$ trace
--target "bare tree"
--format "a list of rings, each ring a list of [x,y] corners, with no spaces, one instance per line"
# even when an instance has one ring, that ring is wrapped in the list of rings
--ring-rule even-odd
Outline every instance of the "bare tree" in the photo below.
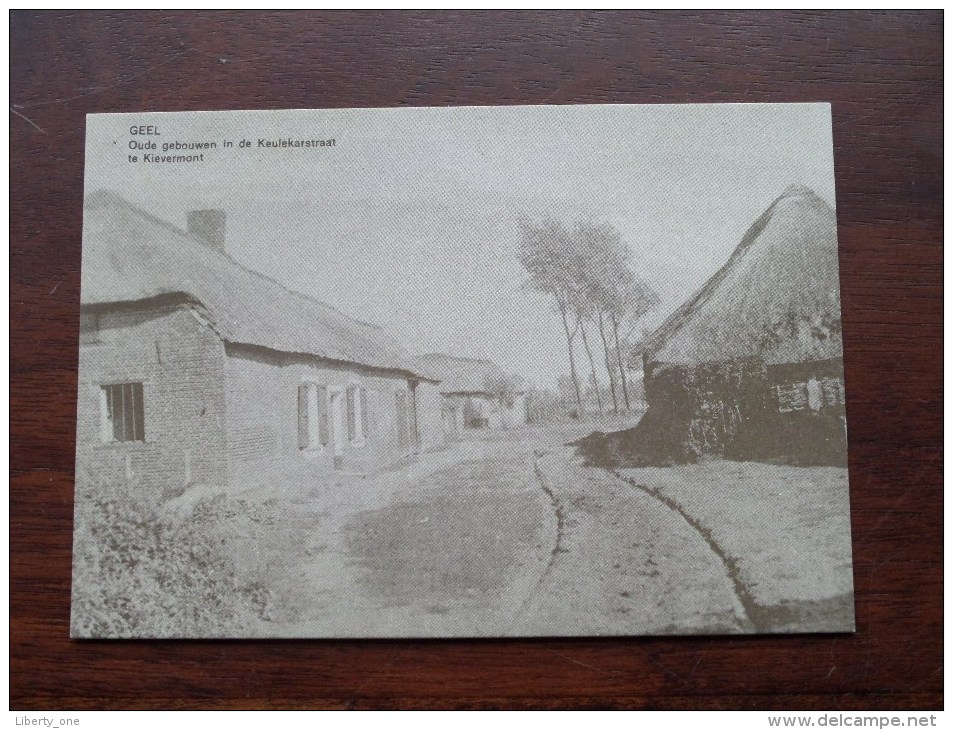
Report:
[[[579,251],[585,252],[584,260],[578,270],[580,277],[579,288],[585,301],[585,310],[589,320],[596,324],[603,346],[604,362],[609,382],[614,412],[618,412],[618,398],[616,390],[614,369],[610,361],[610,350],[605,331],[606,315],[609,304],[612,287],[612,246],[612,237],[615,232],[611,227],[581,220],[574,225],[573,234]],[[593,359],[590,352],[590,364],[595,378]]]
[[[613,225],[580,220],[570,229],[550,217],[537,226],[522,220],[518,258],[529,273],[534,287],[553,296],[561,317],[569,351],[570,369],[579,412],[583,412],[583,402],[574,355],[575,338],[579,334],[588,359],[595,398],[600,412],[604,409],[593,354],[586,327],[589,322],[598,330],[603,348],[603,356],[615,413],[619,408],[616,380],[620,382],[625,409],[631,408],[621,346],[620,329],[626,321],[635,322],[658,302],[657,293],[633,272],[631,252]]]
[[[585,326],[587,320],[591,321],[593,317],[591,302],[587,297],[585,291],[581,286],[574,302],[574,307],[576,315],[576,322],[590,366],[591,380],[599,412],[604,412],[599,383],[596,373],[593,354],[588,339]],[[582,279],[577,283],[584,285],[586,280]],[[580,271],[585,270],[580,266]]]
[[[618,231],[610,224],[585,221],[577,223],[572,231],[578,250],[586,252],[584,264],[575,270],[581,275],[577,288],[585,296],[590,317],[598,327],[603,346],[606,370],[609,378],[614,410],[618,412],[618,400],[615,384],[616,373],[620,381],[625,408],[630,409],[629,397],[619,333],[621,323],[626,320],[636,321],[658,302],[657,293],[635,274],[632,268],[632,253],[624,243]],[[606,329],[611,326],[611,342]],[[612,353],[616,362],[612,364]]]
[[[574,278],[566,263],[574,257],[572,237],[563,224],[550,218],[537,225],[525,220],[520,221],[520,238],[517,251],[517,257],[530,276],[530,284],[538,290],[552,296],[560,316],[567,342],[571,375],[578,411],[580,415],[584,410],[574,353],[574,341],[579,329],[579,319],[575,320],[574,326],[570,327],[570,320],[573,314]]]
[[[618,413],[619,407],[616,386],[616,370],[611,362],[610,355],[610,346],[607,340],[605,329],[606,324],[603,310],[599,309],[597,313],[598,320],[597,322],[601,340],[603,345],[604,361],[609,380],[611,393],[613,404],[613,412]]]

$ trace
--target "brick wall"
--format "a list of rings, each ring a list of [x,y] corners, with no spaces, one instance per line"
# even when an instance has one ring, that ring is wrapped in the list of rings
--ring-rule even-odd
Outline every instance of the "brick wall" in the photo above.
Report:
[[[408,380],[404,377],[303,356],[280,353],[252,346],[229,344],[226,348],[226,373],[227,453],[229,480],[234,487],[265,485],[289,472],[320,475],[331,473],[335,467],[334,437],[340,437],[339,467],[345,471],[368,472],[396,462],[413,452],[414,444],[402,449],[398,444],[397,393],[403,392],[409,407],[413,403]],[[336,429],[331,425],[332,439],[325,447],[316,442],[302,449],[299,445],[299,388],[303,383],[327,387],[329,415],[331,421],[332,399],[339,398],[341,418]],[[366,389],[368,427],[366,437],[348,438],[347,423],[346,390],[350,385]]]
[[[125,488],[148,489],[166,498],[179,493],[191,484],[228,485],[232,490],[275,482],[281,475],[303,470],[325,475],[335,470],[335,441],[324,446],[315,443],[299,448],[298,386],[309,383],[327,387],[329,410],[337,397],[341,415],[337,429],[330,429],[340,442],[337,467],[346,471],[369,472],[397,462],[415,451],[413,408],[415,398],[406,377],[243,345],[225,345],[198,315],[186,305],[171,303],[146,307],[129,305],[84,312],[81,337],[77,448],[77,480],[94,485],[102,481]],[[102,391],[104,384],[143,383],[144,441],[112,442],[104,436],[102,426]],[[422,450],[442,445],[438,393],[418,389],[416,396]],[[347,388],[353,385],[366,390],[366,436],[359,429],[355,439],[349,438],[347,419]],[[407,404],[406,444],[398,443],[398,392]]]
[[[104,480],[110,485],[123,488],[146,489],[166,497],[177,494],[190,484],[224,484],[226,479],[224,444],[224,355],[222,343],[198,315],[185,305],[171,303],[147,305],[118,305],[108,308],[84,309],[82,316],[77,421],[77,483],[94,486]],[[144,441],[110,442],[102,427],[102,386],[128,382],[143,383]]]

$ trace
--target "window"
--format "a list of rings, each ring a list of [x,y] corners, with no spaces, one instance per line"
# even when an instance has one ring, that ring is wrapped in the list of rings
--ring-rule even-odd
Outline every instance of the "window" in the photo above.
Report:
[[[145,440],[144,427],[143,383],[139,382],[103,385],[100,392],[101,408],[101,434],[104,442],[132,442]]]
[[[827,407],[836,407],[844,405],[844,393],[843,382],[838,378],[825,378],[820,381],[823,395],[824,405]]]
[[[823,409],[842,406],[844,402],[843,382],[837,378],[827,378],[819,380],[811,378],[806,382],[781,385],[774,387],[780,412],[790,412],[800,410],[808,410],[819,411]]]
[[[808,405],[808,395],[806,383],[796,383],[792,384],[778,385],[775,389],[780,412],[789,412],[806,409]]]

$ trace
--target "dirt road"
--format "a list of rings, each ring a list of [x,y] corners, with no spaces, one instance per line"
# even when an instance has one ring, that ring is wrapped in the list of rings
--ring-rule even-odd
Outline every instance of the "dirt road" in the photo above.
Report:
[[[653,475],[617,473],[581,466],[565,443],[581,429],[570,427],[489,433],[411,466],[359,482],[337,484],[334,492],[298,503],[292,513],[303,526],[297,557],[277,573],[288,613],[276,616],[269,633],[286,636],[457,636],[717,633],[774,630],[844,630],[850,628],[849,524],[846,536],[846,564],[840,548],[824,566],[800,557],[825,548],[838,526],[817,527],[827,517],[824,504],[810,511],[815,529],[797,531],[795,549],[774,549],[772,535],[736,536],[731,515],[752,513],[730,505],[730,500],[745,501],[745,491],[716,490],[724,504],[687,499],[693,492],[677,467]],[[756,505],[755,513],[773,516],[762,525],[745,522],[738,529],[775,531],[784,528],[774,517],[796,509],[797,479],[815,484],[812,500],[825,490],[846,500],[846,474],[750,464],[763,480],[786,478],[781,490],[757,491],[756,497],[781,504]],[[831,583],[831,569],[840,576]]]

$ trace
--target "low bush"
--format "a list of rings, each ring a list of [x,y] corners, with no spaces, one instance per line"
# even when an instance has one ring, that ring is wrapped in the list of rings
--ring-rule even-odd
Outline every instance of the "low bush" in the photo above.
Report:
[[[198,501],[185,515],[168,513],[159,502],[138,496],[133,484],[121,490],[100,484],[95,488],[78,489],[74,532],[73,635],[83,637],[207,637],[240,635],[268,616],[272,599],[257,565],[242,559],[242,550],[253,537],[253,527],[274,520],[266,505],[251,505],[217,496]]]

